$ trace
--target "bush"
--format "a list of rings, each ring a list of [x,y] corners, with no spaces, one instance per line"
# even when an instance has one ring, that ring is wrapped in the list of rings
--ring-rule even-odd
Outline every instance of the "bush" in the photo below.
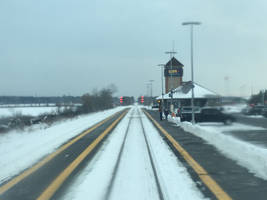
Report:
[[[82,99],[82,112],[85,113],[93,112],[101,110],[108,109],[113,107],[113,99],[112,95],[114,91],[114,88],[105,88],[99,91],[95,90],[94,91],[92,94],[88,93],[83,95],[81,99]]]

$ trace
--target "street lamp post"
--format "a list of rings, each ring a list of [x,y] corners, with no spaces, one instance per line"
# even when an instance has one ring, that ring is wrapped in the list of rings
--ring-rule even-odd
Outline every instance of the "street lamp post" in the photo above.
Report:
[[[149,91],[150,83],[146,83],[146,94],[148,98],[149,96],[150,91],[149,93]]]
[[[171,84],[170,83],[171,89],[171,103],[170,110],[172,114],[173,112],[173,86],[172,71],[172,60],[173,54],[174,54],[178,53],[176,52],[174,50],[172,51],[165,52],[166,54],[170,54],[170,60],[171,72],[171,76],[170,80]]]
[[[161,80],[162,84],[161,82],[162,90],[162,97],[161,106],[162,110],[164,110],[163,97],[164,94],[163,89],[163,78],[164,66],[166,65],[162,64],[157,64],[159,65],[156,65],[161,67]]]
[[[189,25],[190,27],[190,32],[191,48],[191,79],[193,86],[194,86],[194,79],[193,62],[193,26],[195,25],[199,25],[202,23],[198,22],[193,22],[193,21],[191,22],[185,22],[181,24],[184,25]],[[194,105],[194,87],[192,89],[191,108],[192,106],[192,124],[196,123],[195,122],[195,118]]]
[[[151,106],[153,103],[153,92],[152,94],[153,90],[153,85],[152,84],[154,80],[149,80],[151,88]]]

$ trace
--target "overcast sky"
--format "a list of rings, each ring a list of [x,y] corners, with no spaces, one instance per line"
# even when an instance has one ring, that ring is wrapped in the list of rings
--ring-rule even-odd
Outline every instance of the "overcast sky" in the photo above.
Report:
[[[163,52],[173,49],[171,43],[175,42],[176,57],[184,66],[184,80],[190,80],[190,47],[189,28],[181,25],[183,21],[194,20],[202,22],[201,26],[194,27],[194,58],[195,80],[202,85],[220,94],[235,95],[249,95],[251,91],[256,92],[267,87],[267,1],[263,0],[246,1],[242,0],[179,0],[74,0],[0,0],[0,95],[35,95],[42,96],[69,95],[81,95],[96,88],[101,88],[113,83],[118,87],[117,95],[130,95],[136,96],[148,94],[146,85],[149,80],[155,80],[153,87],[153,93],[158,96],[161,92],[160,69],[157,64],[166,63],[170,57]],[[229,77],[227,82],[224,77]]]

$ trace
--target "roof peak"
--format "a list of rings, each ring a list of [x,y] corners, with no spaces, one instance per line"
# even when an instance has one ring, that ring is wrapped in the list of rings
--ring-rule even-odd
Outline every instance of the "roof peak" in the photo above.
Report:
[[[180,62],[173,56],[166,64],[166,65],[164,66],[169,67],[172,65],[172,67],[183,67],[184,65]]]

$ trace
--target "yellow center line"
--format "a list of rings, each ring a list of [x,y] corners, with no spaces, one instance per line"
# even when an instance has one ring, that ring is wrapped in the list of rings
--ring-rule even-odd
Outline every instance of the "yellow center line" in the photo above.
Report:
[[[99,136],[75,159],[64,171],[60,173],[60,174],[45,190],[37,199],[38,200],[49,200],[63,183],[69,176],[77,167],[99,143],[117,124],[125,115],[127,113],[125,112],[117,119],[103,132],[102,132],[100,136]]]
[[[217,198],[219,200],[232,200],[232,199],[218,184],[207,172],[201,165],[197,163],[185,149],[159,124],[156,122],[148,112],[144,111],[145,113],[152,121],[157,127],[166,137],[172,144],[175,148],[183,157],[187,162],[194,170],[198,175],[202,181],[210,190]]]
[[[30,168],[24,171],[24,172],[17,176],[12,179],[8,182],[2,186],[0,188],[0,195],[7,191],[8,190],[22,180],[34,172],[47,163],[51,160],[56,156],[62,152],[67,148],[80,139],[94,130],[112,118],[120,112],[118,112],[114,114],[100,122],[95,125],[87,130],[83,132],[79,135],[64,145],[62,146],[57,150],[49,155],[39,162],[34,165]]]

